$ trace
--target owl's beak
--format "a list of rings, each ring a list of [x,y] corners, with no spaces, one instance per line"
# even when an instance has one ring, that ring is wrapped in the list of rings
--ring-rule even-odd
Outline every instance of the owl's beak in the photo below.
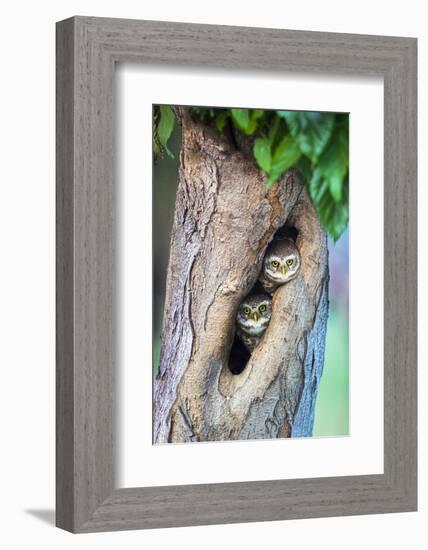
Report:
[[[280,269],[281,273],[285,274],[284,275],[286,274],[288,269],[287,266],[283,265]]]
[[[253,315],[253,320],[256,321],[258,320],[258,316],[256,312],[254,312]]]

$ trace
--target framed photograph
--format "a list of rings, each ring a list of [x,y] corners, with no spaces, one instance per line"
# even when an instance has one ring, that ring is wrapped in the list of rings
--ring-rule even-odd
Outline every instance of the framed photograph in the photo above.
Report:
[[[73,532],[86,532],[410,511],[417,508],[416,354],[416,153],[416,39],[81,17],[57,23],[57,526]]]
[[[314,435],[348,435],[348,219],[349,113],[340,113],[238,108],[154,105],[153,240],[154,267],[153,290],[154,318],[153,343],[154,369],[153,444],[309,437],[313,435],[317,396],[326,361],[331,378],[320,397],[331,413],[318,414]],[[184,348],[185,358],[177,360],[177,350]],[[167,212],[174,210],[172,228]]]

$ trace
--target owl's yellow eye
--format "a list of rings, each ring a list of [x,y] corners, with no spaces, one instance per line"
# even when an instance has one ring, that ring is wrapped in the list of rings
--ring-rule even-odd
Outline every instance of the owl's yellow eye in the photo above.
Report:
[[[293,265],[294,261],[293,259],[289,259],[286,261],[286,265],[289,267],[291,267]]]
[[[277,268],[279,267],[279,261],[275,260],[274,259],[271,263],[272,267]]]
[[[263,305],[260,305],[259,310],[260,313],[264,313],[265,312],[267,308],[265,304],[261,304]]]
[[[247,316],[249,315],[251,311],[249,307],[244,307],[243,310],[244,314]]]

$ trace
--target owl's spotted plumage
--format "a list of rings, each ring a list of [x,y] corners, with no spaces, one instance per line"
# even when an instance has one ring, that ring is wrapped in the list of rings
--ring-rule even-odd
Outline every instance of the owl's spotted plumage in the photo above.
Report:
[[[255,294],[247,297],[240,305],[237,314],[237,334],[251,353],[259,342],[269,323],[272,314],[271,299],[267,294]]]
[[[280,286],[290,281],[295,278],[300,268],[301,260],[299,251],[296,245],[292,239],[287,238],[280,240],[274,240],[269,246],[266,252],[259,280],[265,291],[272,295],[279,285]]]

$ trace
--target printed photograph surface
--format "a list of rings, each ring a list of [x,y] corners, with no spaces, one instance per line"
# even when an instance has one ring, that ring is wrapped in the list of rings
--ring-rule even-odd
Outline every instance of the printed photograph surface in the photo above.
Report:
[[[349,435],[349,236],[349,113],[166,105],[153,105],[153,444],[337,436]]]

